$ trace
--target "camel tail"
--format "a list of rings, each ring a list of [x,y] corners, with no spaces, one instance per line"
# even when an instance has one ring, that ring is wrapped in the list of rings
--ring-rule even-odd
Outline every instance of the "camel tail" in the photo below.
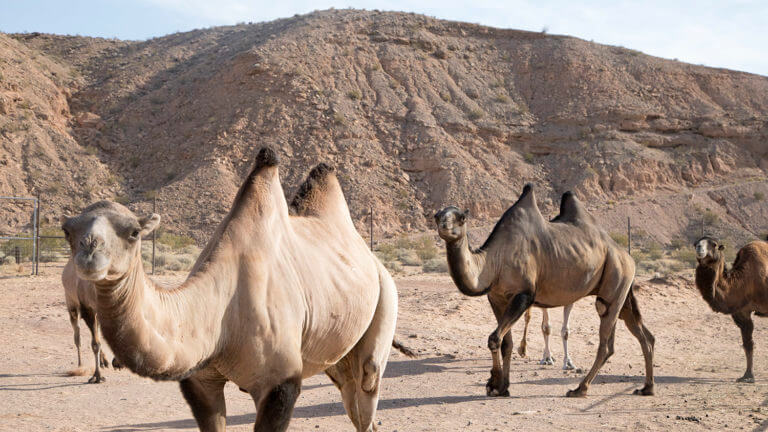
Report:
[[[404,345],[399,341],[395,339],[393,339],[392,344],[392,346],[402,353],[408,357],[413,358],[415,358],[419,356],[412,350]]]

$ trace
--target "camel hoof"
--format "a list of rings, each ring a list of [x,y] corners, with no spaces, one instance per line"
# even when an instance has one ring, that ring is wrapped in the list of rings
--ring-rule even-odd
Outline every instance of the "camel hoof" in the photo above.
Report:
[[[563,366],[562,370],[573,370],[575,369],[575,365],[573,363],[570,358],[568,359],[567,359]]]
[[[744,375],[736,380],[736,382],[745,383],[755,383],[755,381],[754,376],[750,375]]]
[[[576,388],[578,389],[570,390],[566,393],[566,397],[572,398],[577,397],[585,397],[586,395],[586,391],[580,389],[580,388]]]
[[[647,385],[642,388],[643,389],[638,389],[634,390],[633,395],[646,396],[652,396],[655,394],[654,391],[654,387],[651,385]]]
[[[518,349],[518,353],[520,357],[525,358],[527,354],[526,349],[524,346],[519,346]]]
[[[486,395],[490,397],[509,397],[509,393],[508,389],[506,389],[500,392],[500,391],[494,388],[488,387],[486,387]]]
[[[543,365],[554,365],[555,362],[553,357],[551,356],[549,356],[541,359],[538,364]]]
[[[105,377],[101,376],[99,376],[93,375],[88,381],[88,383],[93,384],[97,384],[106,381]]]

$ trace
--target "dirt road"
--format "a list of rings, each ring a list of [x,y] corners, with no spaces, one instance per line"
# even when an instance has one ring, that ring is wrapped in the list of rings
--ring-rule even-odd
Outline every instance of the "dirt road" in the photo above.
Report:
[[[640,347],[621,323],[616,334],[616,352],[592,385],[587,399],[564,399],[565,390],[577,386],[582,373],[561,371],[562,350],[559,333],[561,315],[559,309],[552,312],[554,333],[551,341],[557,366],[538,366],[543,344],[539,328],[540,313],[535,310],[529,337],[529,358],[513,357],[510,398],[487,398],[484,389],[491,363],[485,340],[495,326],[486,299],[462,297],[447,277],[414,276],[398,280],[400,295],[399,338],[422,353],[415,361],[393,352],[386,373],[378,415],[380,431],[586,430],[605,429],[659,430],[768,430],[768,318],[755,318],[755,384],[738,384],[733,381],[743,373],[745,364],[738,329],[727,316],[712,313],[692,288],[679,280],[670,284],[645,284],[637,293],[644,319],[656,338],[656,397],[631,396],[632,390],[642,385],[643,363]],[[175,382],[154,382],[123,371],[106,370],[107,382],[99,385],[84,384],[88,376],[68,377],[65,373],[76,366],[76,355],[58,276],[0,278],[0,429],[12,431],[122,431],[195,430],[195,424]],[[326,431],[353,430],[341,404],[339,393],[324,375],[305,380],[290,429],[297,431]],[[591,365],[597,346],[597,319],[592,300],[578,302],[572,314],[569,345],[574,363],[585,370]],[[250,397],[227,384],[228,431],[251,431],[256,412]],[[88,331],[82,323],[84,364],[93,367]],[[521,322],[513,330],[516,346],[522,331]],[[166,276],[159,279],[173,283],[181,277]]]

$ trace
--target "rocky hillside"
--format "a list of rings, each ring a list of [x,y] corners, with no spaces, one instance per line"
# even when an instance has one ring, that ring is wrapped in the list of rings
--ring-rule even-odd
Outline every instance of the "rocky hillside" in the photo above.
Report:
[[[167,228],[205,240],[227,209],[257,149],[266,144],[278,148],[284,162],[283,181],[289,196],[313,164],[323,161],[336,165],[356,222],[367,233],[367,212],[373,206],[377,236],[405,231],[430,229],[433,211],[449,203],[467,207],[481,223],[490,223],[516,198],[525,182],[536,182],[543,210],[553,213],[560,193],[572,188],[614,229],[622,229],[629,214],[638,228],[660,242],[694,235],[701,218],[707,218],[707,231],[722,232],[744,239],[768,230],[768,77],[697,66],[569,37],[492,28],[438,20],[414,14],[330,10],[271,22],[191,31],[140,42],[36,34],[0,35],[0,195],[45,195],[45,220],[53,224],[60,213],[78,211],[85,203],[102,198],[117,199],[143,211],[157,194]],[[3,224],[24,222],[21,210],[2,204]]]

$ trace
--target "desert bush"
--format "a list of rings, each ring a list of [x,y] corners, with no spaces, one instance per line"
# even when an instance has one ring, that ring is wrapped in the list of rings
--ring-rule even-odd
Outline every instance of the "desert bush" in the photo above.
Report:
[[[422,260],[419,257],[413,250],[407,249],[399,249],[397,253],[398,260],[404,265],[411,266],[418,266],[422,264]]]
[[[474,109],[469,112],[468,116],[470,120],[477,120],[483,117],[484,114],[482,110],[478,109]]]
[[[510,100],[508,96],[502,94],[498,94],[494,97],[494,101],[498,103],[508,103]]]
[[[713,212],[709,210],[706,210],[702,215],[704,223],[707,225],[712,225],[716,224],[719,220],[719,219],[718,215]]]
[[[523,156],[525,161],[530,164],[531,164],[535,161],[535,157],[532,153],[528,152],[526,152]]]
[[[361,99],[362,95],[360,91],[358,90],[352,90],[348,92],[347,91],[347,95],[350,99],[354,100],[358,100]]]
[[[438,254],[438,250],[433,239],[428,236],[422,236],[416,241],[415,246],[416,253],[419,258],[423,261],[427,261],[435,258]]]
[[[663,251],[660,244],[656,242],[651,242],[647,247],[647,252],[651,260],[658,260],[662,258],[663,256]]]
[[[384,243],[376,246],[375,255],[384,263],[397,260],[397,248],[393,244]]]
[[[403,272],[402,271],[402,266],[399,261],[393,260],[391,261],[386,261],[383,263],[386,268],[391,271],[395,273]]]
[[[447,261],[443,258],[433,258],[423,263],[422,268],[424,272],[439,273],[444,273],[448,272],[448,268]]]
[[[609,234],[612,240],[618,245],[623,247],[627,247],[628,245],[628,239],[627,235],[622,233],[616,232],[612,232]]]
[[[399,249],[413,249],[415,246],[415,242],[408,238],[408,237],[403,236],[396,239],[395,243],[395,247]]]
[[[173,234],[168,232],[164,232],[157,237],[157,242],[168,246],[174,250],[180,250],[186,247],[194,244],[194,239],[186,236]]]
[[[682,248],[674,250],[671,255],[674,259],[680,262],[684,263],[688,265],[697,265],[696,254],[693,248]]]
[[[764,200],[765,196],[765,194],[764,193],[760,191],[756,191],[753,196],[756,201],[760,201]]]
[[[174,258],[171,258],[165,263],[164,268],[173,271],[180,271],[184,269],[184,265],[180,262],[178,258],[172,257]]]

